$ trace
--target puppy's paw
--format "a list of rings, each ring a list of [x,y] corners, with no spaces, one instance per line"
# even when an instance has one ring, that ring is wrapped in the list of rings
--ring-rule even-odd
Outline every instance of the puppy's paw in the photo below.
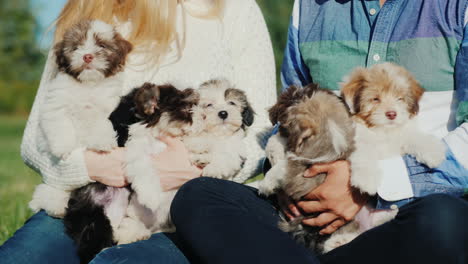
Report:
[[[127,244],[142,240],[148,239],[151,235],[151,232],[144,225],[144,224],[128,217],[123,219],[119,227],[114,230],[114,241],[118,244]]]
[[[140,203],[153,212],[157,210],[158,209],[159,201],[159,200],[155,192],[140,190],[142,191],[135,191],[137,194],[137,198]]]
[[[238,166],[232,164],[235,162],[230,162],[232,163],[225,163],[224,166],[220,164],[210,163],[206,165],[203,169],[203,176],[207,177],[211,177],[221,179],[228,179],[235,176],[240,170],[241,168],[241,162],[238,162]]]
[[[427,142],[427,145],[423,147],[415,155],[416,159],[420,162],[426,164],[429,168],[434,168],[438,166],[445,160],[445,156],[446,148],[443,142],[439,141],[434,141],[430,142]]]
[[[74,142],[65,142],[59,143],[61,142],[50,143],[50,151],[55,157],[60,158],[65,158],[75,149],[75,145]]]
[[[269,196],[275,193],[276,189],[276,186],[270,182],[265,179],[263,179],[263,180],[259,182],[258,188],[258,192],[260,195]]]

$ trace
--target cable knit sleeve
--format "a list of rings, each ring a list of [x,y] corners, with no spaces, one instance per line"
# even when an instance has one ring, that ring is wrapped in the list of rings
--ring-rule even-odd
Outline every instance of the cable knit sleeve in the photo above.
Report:
[[[39,118],[41,110],[43,107],[45,97],[49,81],[54,78],[57,72],[57,67],[55,62],[55,58],[52,51],[49,51],[48,57],[37,94],[24,132],[21,147],[21,155],[25,163],[34,170],[41,174],[44,182],[56,188],[67,190],[71,190],[85,185],[91,181],[88,175],[84,159],[83,149],[78,149],[72,152],[66,160],[57,160],[51,155],[40,150],[40,144],[44,144],[45,138],[39,127]]]
[[[244,89],[256,114],[254,124],[249,128],[245,142],[247,153],[247,158],[243,168],[234,180],[238,182],[243,182],[249,178],[259,173],[265,156],[264,147],[268,133],[265,132],[272,127],[268,119],[267,108],[273,105],[276,99],[276,87],[275,64],[271,41],[269,35],[263,16],[260,9],[254,0],[235,0],[238,10],[227,10],[231,13],[235,13],[236,17],[232,22],[232,44],[235,72],[234,80],[238,88]]]

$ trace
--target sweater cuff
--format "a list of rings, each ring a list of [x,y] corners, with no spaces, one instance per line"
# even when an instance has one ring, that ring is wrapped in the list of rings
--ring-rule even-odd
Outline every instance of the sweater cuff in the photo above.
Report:
[[[86,165],[84,154],[85,148],[74,149],[66,159],[59,161],[58,167],[59,171],[58,178],[47,178],[47,183],[53,186],[59,187],[64,190],[72,190],[81,187],[95,181],[90,179]]]

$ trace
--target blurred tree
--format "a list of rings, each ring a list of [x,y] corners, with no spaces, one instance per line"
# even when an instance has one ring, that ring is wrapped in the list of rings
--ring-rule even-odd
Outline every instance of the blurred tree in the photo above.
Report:
[[[44,54],[41,53],[37,46],[35,38],[37,24],[28,0],[0,0],[0,113],[26,113],[29,111],[37,89],[44,61]]]
[[[281,86],[279,75],[280,77],[280,70],[285,46],[287,37],[287,30],[289,23],[293,5],[295,0],[256,0],[262,10],[264,16],[269,30],[273,46],[275,57],[276,64],[278,85],[279,90]]]

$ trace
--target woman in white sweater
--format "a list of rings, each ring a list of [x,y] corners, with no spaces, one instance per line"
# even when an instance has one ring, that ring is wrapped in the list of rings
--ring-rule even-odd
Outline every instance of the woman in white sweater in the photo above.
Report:
[[[109,0],[69,0],[57,21],[55,42],[59,41],[67,28],[82,19],[98,19],[115,25],[120,33],[136,46],[129,58],[124,73],[124,86],[129,90],[145,82],[162,83],[171,83],[178,87],[195,87],[209,79],[223,77],[231,81],[236,87],[245,91],[256,113],[255,120],[245,140],[248,156],[243,168],[234,181],[241,183],[259,172],[259,166],[264,156],[261,139],[262,132],[270,126],[267,117],[266,108],[275,103],[276,93],[274,62],[271,44],[266,26],[259,8],[254,0],[141,0],[135,1]],[[27,165],[41,174],[45,183],[58,190],[72,190],[95,181],[118,187],[126,185],[123,167],[124,148],[118,148],[105,155],[84,149],[76,149],[65,159],[56,162],[40,152],[38,143],[45,140],[39,129],[39,118],[50,80],[58,73],[54,55],[50,51],[36,98],[24,134],[21,150],[22,156]],[[78,263],[73,242],[64,233],[62,221],[48,216],[42,211],[35,215],[9,240],[0,249],[0,258],[7,263]],[[187,263],[186,259],[166,234],[154,234],[151,239],[104,250],[91,263],[105,263],[113,261],[139,263],[153,262],[166,263]],[[187,176],[176,180],[179,186],[189,179],[200,175],[192,171],[187,171]],[[157,164],[160,157],[156,156],[152,159]]]

